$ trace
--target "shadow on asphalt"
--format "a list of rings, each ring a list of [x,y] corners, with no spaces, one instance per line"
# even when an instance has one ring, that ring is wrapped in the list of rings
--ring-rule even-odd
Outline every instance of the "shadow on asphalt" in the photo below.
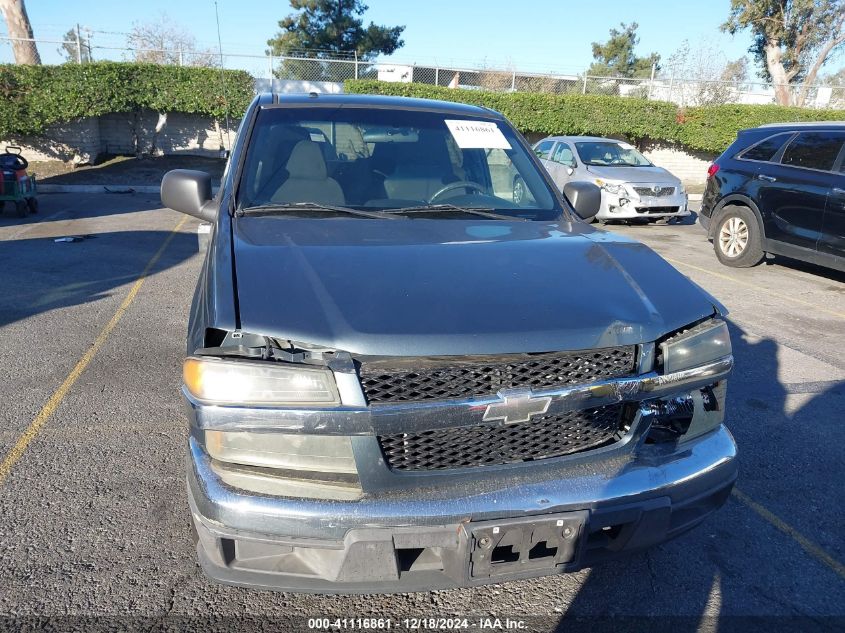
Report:
[[[644,227],[648,227],[653,225],[662,226],[670,225],[679,226],[688,226],[695,225],[697,221],[698,215],[695,211],[691,211],[690,215],[672,219],[671,221],[667,220],[657,220],[653,222],[648,221],[647,218],[637,219],[626,221],[614,220],[607,222],[606,226],[611,227],[618,225],[622,225]]]
[[[161,208],[162,204],[157,194],[128,193],[117,193],[109,194],[104,191],[96,194],[38,194],[39,212],[20,219],[13,214],[11,204],[7,202],[0,216],[0,228],[24,227],[38,223],[47,224],[52,221],[101,217],[131,213]]]
[[[692,531],[674,541],[640,553],[594,567],[559,622],[557,631],[585,630],[582,623],[589,621],[591,631],[627,630],[689,632],[702,630],[747,631],[795,630],[810,631],[830,630],[822,613],[832,613],[825,588],[837,577],[807,555],[791,538],[777,531],[773,539],[765,535],[774,529],[744,505],[732,500]],[[736,367],[729,382],[726,420],[738,443],[741,467],[737,487],[836,558],[841,556],[843,506],[845,498],[838,473],[845,472],[845,427],[841,423],[841,413],[845,408],[845,381],[787,384],[778,381],[779,362],[777,341],[769,338],[750,342],[742,329],[730,323]],[[779,617],[742,618],[733,614],[749,613],[750,605],[762,597]],[[789,394],[806,393],[809,399],[800,406],[790,408]],[[780,567],[789,567],[790,574],[778,574]]]
[[[43,312],[92,302],[111,295],[116,288],[135,281],[144,269],[153,255],[170,235],[171,231],[138,230],[93,234],[78,242],[55,243],[53,237],[4,241],[0,245],[0,327]],[[181,263],[198,251],[196,234],[175,233],[167,248],[149,272],[150,276]]]
[[[760,266],[766,267],[779,266],[804,272],[819,277],[823,277],[832,281],[845,284],[845,271],[840,271],[777,255],[766,259]],[[845,292],[845,285],[841,288],[836,289]]]

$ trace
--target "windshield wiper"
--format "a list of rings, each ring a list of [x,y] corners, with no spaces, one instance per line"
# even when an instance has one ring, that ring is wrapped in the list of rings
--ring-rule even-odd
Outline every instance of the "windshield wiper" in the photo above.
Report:
[[[475,215],[492,219],[523,221],[527,221],[527,219],[521,217],[495,213],[492,208],[479,208],[465,207],[449,204],[432,204],[410,207],[402,207],[394,209],[385,209],[385,213],[390,214],[420,214],[450,212],[458,212]]]
[[[306,210],[328,211],[338,213],[344,213],[364,217],[379,219],[400,219],[396,216],[393,216],[378,212],[364,211],[348,207],[328,205],[312,202],[299,202],[295,203],[272,203],[240,208],[237,215],[243,216],[249,214],[271,214],[275,212],[280,212]]]

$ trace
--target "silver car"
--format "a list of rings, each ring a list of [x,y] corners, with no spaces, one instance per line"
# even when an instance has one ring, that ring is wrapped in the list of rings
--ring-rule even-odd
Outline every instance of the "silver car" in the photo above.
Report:
[[[619,220],[673,218],[690,215],[687,196],[682,182],[668,171],[653,164],[631,145],[623,141],[599,137],[579,136],[556,136],[545,138],[534,145],[533,149],[560,190],[569,181],[587,181],[597,184],[602,190],[602,202],[600,210],[595,219],[603,223],[612,220]],[[524,192],[523,183],[514,181],[514,201]]]

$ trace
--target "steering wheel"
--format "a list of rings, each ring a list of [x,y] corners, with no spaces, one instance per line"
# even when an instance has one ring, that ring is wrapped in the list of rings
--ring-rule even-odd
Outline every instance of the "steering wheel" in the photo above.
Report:
[[[28,165],[28,161],[22,156],[8,152],[0,155],[0,164],[9,169],[18,170],[27,169]]]
[[[431,204],[444,194],[455,189],[466,188],[472,189],[480,193],[484,194],[486,190],[482,185],[471,181],[460,181],[448,184],[438,190],[429,198],[428,203]]]
[[[621,158],[616,158],[611,160],[610,164],[621,164],[625,163],[625,160]]]

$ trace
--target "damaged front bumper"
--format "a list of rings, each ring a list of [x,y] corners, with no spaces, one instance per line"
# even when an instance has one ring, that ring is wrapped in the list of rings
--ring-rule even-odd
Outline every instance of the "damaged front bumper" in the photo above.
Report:
[[[221,582],[254,587],[301,591],[349,593],[412,591],[475,585],[573,571],[628,552],[652,546],[693,527],[725,502],[737,475],[736,445],[721,421],[721,412],[702,413],[702,388],[721,383],[732,367],[731,356],[705,366],[662,376],[650,371],[633,378],[609,380],[550,392],[552,409],[577,409],[608,402],[640,402],[638,413],[625,437],[610,446],[578,454],[523,463],[453,471],[402,473],[387,469],[375,436],[389,428],[427,427],[445,416],[441,403],[404,410],[387,408],[383,419],[364,406],[328,412],[261,410],[189,404],[194,429],[226,428],[238,424],[307,433],[350,433],[363,492],[359,499],[320,499],[259,494],[227,484],[196,436],[189,441],[188,488],[200,562],[207,575]],[[719,415],[712,426],[697,434],[691,426],[682,441],[650,442],[649,401],[685,393],[703,416]],[[470,402],[460,416],[478,410],[478,401]]]
[[[310,592],[364,593],[413,591],[468,586],[573,571],[626,553],[658,544],[695,526],[726,501],[737,474],[735,442],[725,426],[672,450],[656,444],[643,446],[631,460],[608,460],[600,470],[560,467],[549,468],[544,479],[514,482],[504,478],[498,489],[475,491],[414,490],[414,494],[367,498],[352,503],[259,496],[228,487],[211,470],[208,457],[192,439],[188,476],[190,504],[198,539],[197,550],[201,566],[210,577],[224,583],[260,588]]]
[[[649,196],[640,196],[634,193],[626,192],[613,194],[603,190],[601,207],[596,217],[601,220],[626,220],[640,218],[660,218],[683,217],[690,216],[687,193],[678,193],[668,196],[653,197]]]

